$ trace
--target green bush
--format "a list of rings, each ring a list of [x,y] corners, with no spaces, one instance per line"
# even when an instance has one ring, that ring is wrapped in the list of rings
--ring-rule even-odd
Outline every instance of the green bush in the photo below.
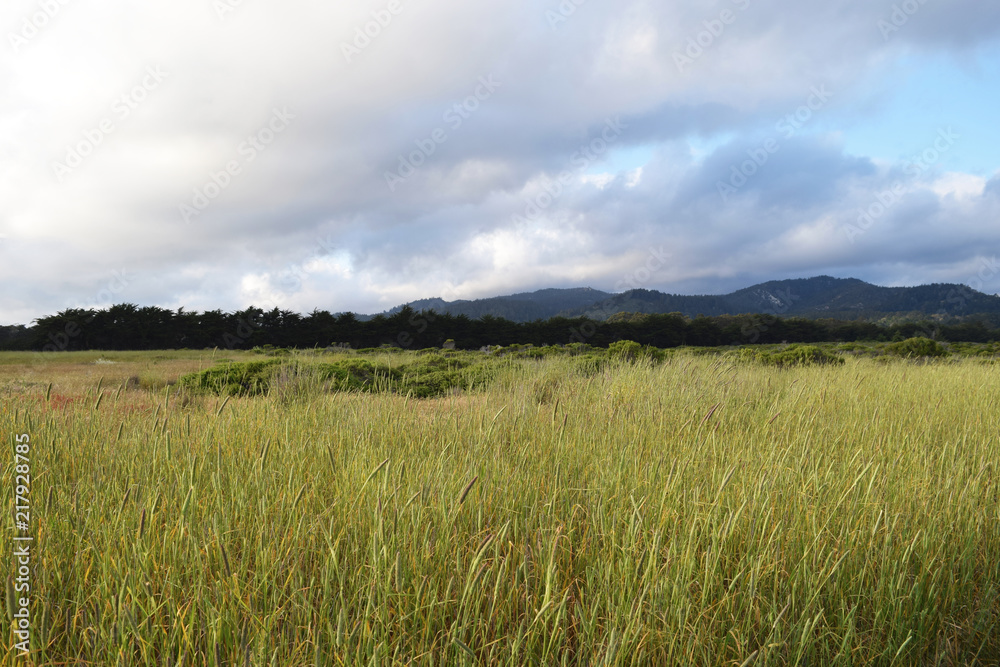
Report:
[[[924,337],[916,337],[889,344],[885,348],[886,353],[895,356],[910,358],[924,358],[941,357],[948,354],[947,350],[938,342]]]
[[[844,360],[840,356],[829,353],[819,347],[811,345],[791,345],[787,348],[778,352],[771,353],[766,363],[778,366],[800,366],[834,364],[843,364]]]
[[[473,390],[479,388],[483,388],[492,384],[496,379],[500,372],[501,364],[494,362],[474,364],[462,370],[462,388],[469,390]]]
[[[535,346],[531,344],[513,344],[506,347],[497,347],[492,353],[499,356],[508,356],[513,358],[526,359],[541,359],[554,356],[567,356],[573,354],[576,348],[572,348],[554,345],[539,346]]]
[[[963,357],[982,359],[998,355],[998,344],[994,342],[990,343],[953,342],[949,344],[949,353]]]
[[[250,351],[251,353],[275,357],[284,356],[290,356],[292,351],[286,348],[276,347],[270,344],[264,344],[266,345],[253,347]]]
[[[370,391],[378,384],[384,385],[393,379],[393,371],[384,364],[378,364],[366,359],[348,359],[336,362],[319,364],[313,366],[319,380],[330,385],[331,389],[339,391]]]
[[[395,387],[396,393],[409,394],[416,398],[429,398],[446,394],[451,391],[464,388],[462,374],[457,371],[434,371],[427,373],[417,373],[405,375]]]
[[[844,364],[844,359],[837,355],[829,353],[817,346],[793,344],[784,349],[772,352],[761,348],[745,347],[736,351],[735,355],[737,360],[746,363],[757,363],[770,366],[785,367],[836,364]]]
[[[603,355],[593,354],[586,354],[573,357],[573,363],[577,373],[585,377],[591,377],[601,372],[607,365],[607,357]]]
[[[277,391],[283,394],[292,394],[323,389],[331,391],[408,394],[418,398],[428,398],[443,395],[456,390],[465,390],[490,384],[498,371],[498,363],[476,363],[473,356],[446,357],[439,355],[423,355],[412,363],[395,366],[362,358],[355,358],[323,363],[296,363],[275,359],[220,365],[208,370],[183,376],[180,381],[181,385],[191,389],[223,395],[257,395]]]
[[[688,347],[690,348],[685,348],[684,353],[693,357],[716,357],[725,354],[730,354],[729,348],[723,347]],[[741,348],[745,350],[750,348]]]
[[[283,362],[276,359],[269,360],[221,364],[207,370],[182,376],[178,381],[181,387],[224,395],[256,395],[266,393],[271,383],[272,378]]]
[[[744,347],[735,351],[734,354],[736,360],[746,363],[760,363],[764,362],[764,358],[770,356],[770,353],[758,348]]]
[[[643,346],[639,343],[629,340],[620,340],[609,345],[608,350],[608,354],[610,358],[629,362],[633,362],[637,360],[641,357],[643,350]]]
[[[628,340],[621,340],[610,344],[608,348],[608,358],[629,362],[635,362],[641,360],[646,360],[655,363],[661,362],[668,358],[673,353],[648,345],[644,346],[636,342]]]

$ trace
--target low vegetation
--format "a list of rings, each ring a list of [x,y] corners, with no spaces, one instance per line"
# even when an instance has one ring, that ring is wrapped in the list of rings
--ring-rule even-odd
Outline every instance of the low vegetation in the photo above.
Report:
[[[430,347],[475,350],[488,345],[533,344],[538,347],[575,341],[604,348],[623,339],[658,348],[793,343],[814,344],[820,341],[857,342],[886,342],[922,336],[950,342],[988,343],[1000,337],[1000,298],[979,295],[991,303],[990,312],[967,312],[956,318],[934,310],[906,312],[856,312],[814,311],[811,317],[790,317],[754,313],[749,302],[739,315],[724,315],[735,303],[719,308],[682,312],[640,312],[592,313],[593,317],[534,317],[513,321],[483,313],[475,318],[416,310],[407,306],[389,315],[361,318],[350,313],[333,314],[318,310],[305,315],[277,308],[267,311],[252,307],[236,312],[176,310],[120,304],[104,309],[69,309],[37,320],[33,326],[0,327],[0,350],[76,351],[85,350],[155,350],[170,348],[255,350],[277,355],[287,348],[313,349],[324,346],[363,348],[390,344],[413,350]],[[691,316],[691,312],[710,312],[715,316]],[[840,315],[849,319],[828,319]],[[825,319],[812,319],[822,313]]]
[[[919,337],[907,339],[903,341],[892,343],[886,346],[885,350],[887,354],[908,358],[921,358],[942,357],[948,354],[947,350],[941,343],[927,338]]]
[[[741,349],[736,353],[738,360],[779,367],[804,366],[834,364],[843,364],[844,360],[841,356],[814,345],[803,345],[793,344],[778,350],[771,350],[747,347]]]
[[[991,346],[949,347],[947,356],[914,360],[888,354],[885,346],[768,346],[758,355],[731,349],[679,350],[667,355],[627,342],[609,350],[515,346],[483,352],[423,351],[80,353],[69,355],[0,354],[0,429],[8,439],[1,498],[13,506],[13,435],[30,433],[32,477],[32,657],[34,664],[183,665],[605,665],[652,664],[732,665],[994,665],[1000,655],[1000,482],[996,444],[1000,390]],[[5,665],[14,663],[12,633],[4,633]],[[12,550],[4,549],[0,568],[13,572]]]

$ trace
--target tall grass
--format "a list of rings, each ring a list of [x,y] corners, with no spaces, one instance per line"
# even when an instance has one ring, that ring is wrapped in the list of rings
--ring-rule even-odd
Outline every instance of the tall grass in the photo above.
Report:
[[[169,392],[135,392],[94,384],[78,401],[54,406],[42,387],[0,396],[0,432],[31,434],[36,513],[33,663],[125,665],[494,665],[722,665],[997,664],[1000,660],[1000,496],[996,368],[971,362],[920,365],[851,359],[844,365],[779,369],[680,354],[664,365],[618,363],[589,375],[568,360],[512,361],[482,390],[426,401],[398,395],[303,392],[248,398],[197,397],[185,403]],[[12,445],[5,450],[5,480],[13,480]],[[13,635],[5,632],[6,665],[14,662]],[[12,481],[0,486],[6,506],[12,506]],[[12,572],[11,549],[3,549],[0,566]]]

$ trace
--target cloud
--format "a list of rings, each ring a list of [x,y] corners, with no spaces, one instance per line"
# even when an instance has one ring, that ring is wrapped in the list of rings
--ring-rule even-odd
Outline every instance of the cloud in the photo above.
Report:
[[[175,307],[233,309],[267,297],[287,308],[374,311],[411,299],[441,294],[469,298],[549,286],[589,285],[609,289],[644,262],[648,247],[669,246],[674,260],[646,285],[672,291],[739,286],[751,279],[847,270],[861,277],[919,276],[922,266],[961,281],[964,264],[996,240],[982,221],[996,218],[998,183],[973,173],[935,169],[905,181],[905,163],[845,152],[839,130],[864,125],[881,82],[917,52],[963,57],[994,43],[1000,24],[1000,9],[967,0],[948,3],[910,0],[893,22],[894,3],[847,2],[816,5],[769,0],[674,3],[582,3],[569,13],[560,3],[522,0],[499,4],[434,0],[335,4],[297,0],[282,5],[181,0],[168,7],[69,1],[39,27],[37,2],[18,0],[0,10],[6,49],[0,56],[0,235],[0,322],[23,322],[67,306],[100,303],[116,270],[131,277],[113,299]],[[851,244],[842,229],[901,178],[906,195]],[[781,147],[725,200],[717,187],[770,138]],[[809,103],[818,85],[833,93],[790,135],[777,124]],[[623,124],[621,133],[595,151],[610,121]],[[531,218],[524,213],[547,195],[552,199]],[[316,255],[321,242],[337,248]],[[278,132],[274,114],[287,118]]]

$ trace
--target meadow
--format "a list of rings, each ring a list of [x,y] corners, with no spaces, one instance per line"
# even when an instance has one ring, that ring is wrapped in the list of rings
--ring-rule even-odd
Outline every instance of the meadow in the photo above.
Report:
[[[29,433],[32,502],[31,655],[17,656],[13,631],[3,633],[2,664],[74,665],[1000,665],[1000,371],[993,348],[968,346],[938,358],[906,358],[856,345],[823,347],[835,364],[809,353],[771,351],[631,349],[544,354],[525,348],[498,352],[208,351],[0,353],[0,432],[6,440],[0,496],[13,515],[16,434]],[[0,569],[14,573],[13,547],[0,549]],[[11,617],[18,603],[8,577],[5,612]]]

